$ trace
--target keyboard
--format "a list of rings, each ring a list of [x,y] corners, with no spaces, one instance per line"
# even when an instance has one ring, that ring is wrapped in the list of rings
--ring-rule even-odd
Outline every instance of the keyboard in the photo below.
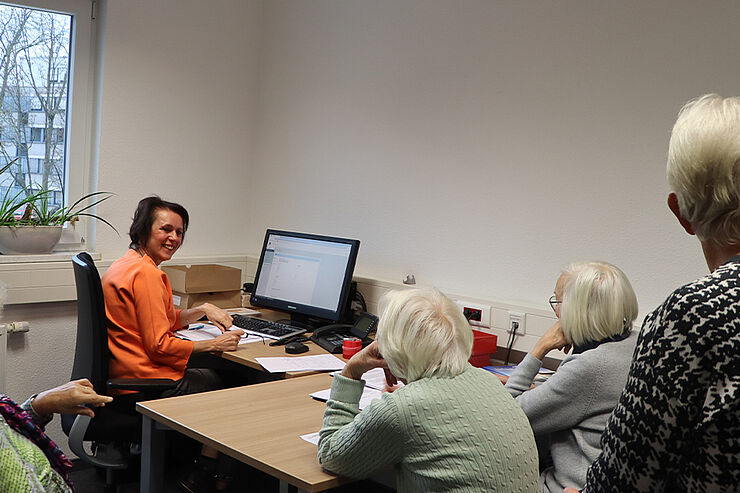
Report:
[[[305,333],[307,330],[277,322],[272,322],[257,318],[249,317],[241,315],[232,315],[233,323],[236,327],[242,329],[247,333],[265,337],[270,339],[281,340],[297,335]]]

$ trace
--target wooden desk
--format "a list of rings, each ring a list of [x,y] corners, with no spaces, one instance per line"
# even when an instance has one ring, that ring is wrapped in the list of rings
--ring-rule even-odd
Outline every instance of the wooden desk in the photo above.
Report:
[[[265,343],[259,342],[244,344],[240,345],[236,351],[227,351],[220,354],[222,358],[235,362],[260,371],[265,371],[263,367],[255,360],[259,357],[281,357],[318,355],[327,354],[329,353],[319,346],[310,341],[304,343],[310,349],[306,352],[298,355],[293,355],[285,353],[285,346],[269,346],[270,340],[265,338]],[[285,318],[287,314],[271,310],[261,310],[262,315],[260,318],[271,321],[276,321]],[[289,372],[285,374],[285,378],[315,374],[315,372]],[[337,355],[342,360],[342,354]]]
[[[152,493],[162,491],[164,464],[164,430],[154,424],[160,423],[238,460],[269,474],[292,487],[311,492],[323,491],[351,481],[323,471],[318,463],[316,446],[301,439],[300,435],[317,432],[321,427],[325,404],[309,397],[309,393],[331,387],[331,377],[327,374],[318,374],[304,377],[138,403],[136,408],[143,416],[141,493]]]
[[[236,351],[226,351],[221,353],[221,357],[228,360],[262,371],[266,371],[255,359],[259,357],[280,357],[301,356],[329,354],[327,351],[310,341],[305,343],[309,347],[309,351],[298,355],[293,355],[285,353],[285,346],[269,346],[270,341],[266,339],[264,344],[260,342],[249,343],[240,345]],[[311,372],[293,372],[286,374],[287,377],[303,375]],[[341,359],[343,355],[335,355]]]

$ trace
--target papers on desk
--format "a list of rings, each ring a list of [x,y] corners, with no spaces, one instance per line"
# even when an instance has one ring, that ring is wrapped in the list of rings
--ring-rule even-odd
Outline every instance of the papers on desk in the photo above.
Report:
[[[327,371],[340,370],[345,366],[345,362],[330,354],[317,355],[292,357],[259,357],[255,360],[266,369],[270,373],[301,371]]]
[[[386,383],[385,374],[382,368],[375,368],[368,371],[362,375],[362,379],[365,380],[365,386],[359,402],[359,409],[362,410],[374,400],[382,397],[382,394],[386,387]],[[326,389],[309,394],[313,398],[324,402],[328,400],[330,396],[330,389]],[[403,386],[402,381],[397,384]]]
[[[506,366],[486,366],[482,368],[494,374],[500,375],[508,378],[516,369],[518,365],[510,365]],[[556,371],[547,369],[548,368],[541,367],[537,375],[535,376],[534,381],[536,385],[542,383],[548,379]]]
[[[506,366],[486,366],[482,368],[492,373],[501,375],[506,376],[510,376],[516,369],[518,365],[510,365]],[[555,373],[556,371],[541,367],[538,373],[540,375],[550,375]]]
[[[190,325],[188,329],[182,329],[175,332],[176,336],[180,338],[196,342],[199,341],[205,341],[213,339],[221,335],[222,333],[220,329],[212,324],[202,323],[198,323]],[[239,345],[247,343],[258,342],[262,341],[262,337],[252,336],[245,333],[241,338],[239,342]]]
[[[364,387],[362,395],[359,402],[359,409],[361,410],[368,406],[373,400],[381,398],[383,392],[380,390],[367,387]],[[329,399],[330,395],[330,388],[325,390],[319,391],[309,394],[313,398],[320,401],[325,402]]]
[[[258,317],[262,315],[260,311],[248,308],[240,307],[242,308],[235,308],[225,309],[226,312],[231,315],[237,314],[245,316]]]
[[[319,436],[319,432],[315,432],[313,433],[306,434],[299,437],[302,438],[302,439],[317,446],[318,446]]]

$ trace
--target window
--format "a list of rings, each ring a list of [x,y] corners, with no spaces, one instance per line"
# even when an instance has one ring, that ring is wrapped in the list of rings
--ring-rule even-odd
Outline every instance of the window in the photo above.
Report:
[[[91,0],[20,0],[0,3],[0,41],[7,56],[0,60],[0,125],[3,129],[0,145],[0,163],[19,157],[19,162],[0,176],[0,187],[10,187],[13,182],[22,183],[30,188],[37,185],[53,190],[53,201],[59,204],[70,204],[91,191],[89,183],[91,138],[92,90],[94,24]],[[64,249],[78,249],[86,236],[87,224],[81,220],[74,228],[65,228],[60,246]]]

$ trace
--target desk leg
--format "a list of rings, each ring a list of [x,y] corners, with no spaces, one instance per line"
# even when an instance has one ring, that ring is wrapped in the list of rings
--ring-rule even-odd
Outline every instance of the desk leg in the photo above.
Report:
[[[301,490],[294,486],[282,480],[280,480],[279,487],[279,493],[305,493],[304,490]]]
[[[164,465],[165,431],[161,428],[151,419],[142,415],[142,445],[141,466],[140,493],[158,493],[163,491],[163,479]]]

